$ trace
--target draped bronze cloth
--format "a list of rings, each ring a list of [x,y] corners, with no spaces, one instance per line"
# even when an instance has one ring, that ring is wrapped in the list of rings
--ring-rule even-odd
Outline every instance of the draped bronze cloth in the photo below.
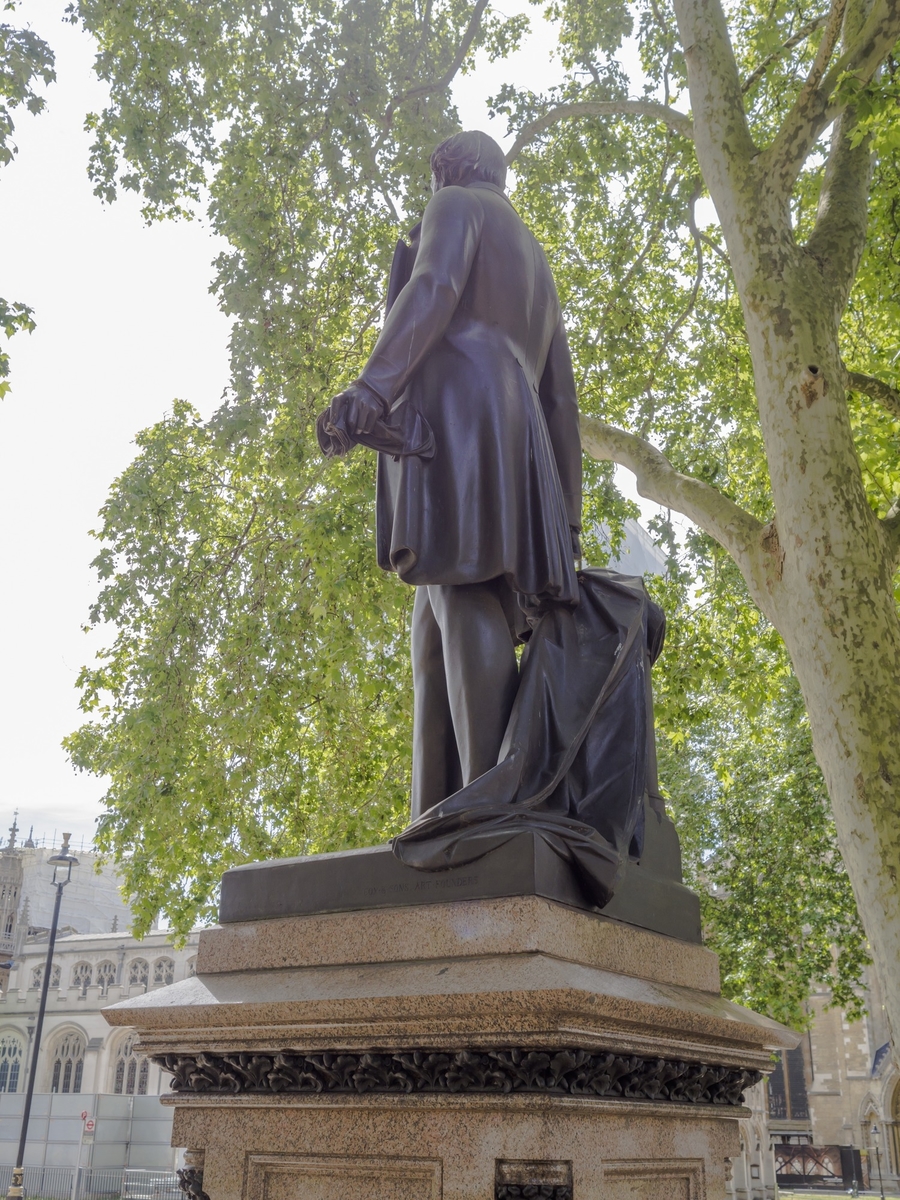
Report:
[[[648,598],[641,579],[602,569],[588,569],[578,572],[580,602],[577,608],[555,607],[539,618],[523,655],[520,683],[497,766],[431,809],[393,840],[394,854],[409,866],[434,871],[473,862],[526,829],[534,831],[571,865],[591,901],[600,908],[608,902],[622,876],[628,856],[641,857],[643,800],[647,783],[652,711],[649,695],[649,669],[662,647],[666,622],[662,610]]]

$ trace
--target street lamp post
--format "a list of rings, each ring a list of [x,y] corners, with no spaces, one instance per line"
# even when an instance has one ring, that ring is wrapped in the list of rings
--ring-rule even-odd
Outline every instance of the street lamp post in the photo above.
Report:
[[[880,1149],[878,1140],[880,1135],[877,1124],[873,1124],[871,1128],[871,1132],[876,1158],[879,1179],[880,1193],[881,1200],[885,1200],[885,1197],[880,1159]]]
[[[25,1098],[17,1158],[7,1196],[8,1200],[24,1197],[24,1168],[23,1163],[39,1053],[46,1005],[50,982],[52,960],[56,937],[63,890],[70,880],[72,868],[79,861],[71,852],[69,846],[70,833],[63,833],[63,843],[59,853],[50,857],[49,862],[54,868],[52,883],[57,887],[52,919],[49,934],[47,954],[42,981],[41,992]]]

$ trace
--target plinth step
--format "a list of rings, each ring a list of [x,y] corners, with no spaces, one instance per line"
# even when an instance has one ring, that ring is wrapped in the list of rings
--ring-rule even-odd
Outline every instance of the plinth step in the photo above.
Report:
[[[669,821],[657,825],[655,817],[648,822],[646,849],[642,863],[628,862],[623,883],[609,904],[602,911],[590,903],[568,864],[539,837],[527,830],[471,864],[437,872],[420,871],[405,865],[394,856],[389,845],[243,865],[223,874],[219,918],[222,924],[322,913],[411,906],[456,901],[535,895],[692,943],[701,943],[699,898],[673,876],[679,871],[677,837]],[[674,849],[666,844],[674,839]]]

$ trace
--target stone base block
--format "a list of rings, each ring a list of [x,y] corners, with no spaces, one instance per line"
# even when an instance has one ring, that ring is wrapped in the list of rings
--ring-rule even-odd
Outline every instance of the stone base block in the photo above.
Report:
[[[212,1104],[199,1098],[177,1103],[174,1137],[181,1144],[206,1147],[203,1189],[212,1200],[489,1200],[508,1200],[531,1195],[548,1200],[719,1200],[726,1195],[727,1160],[740,1152],[736,1114],[713,1110],[702,1115],[651,1103],[521,1096],[409,1097],[371,1096],[281,1102],[234,1100]]]
[[[771,1066],[771,1050],[796,1045],[797,1035],[722,998],[716,958],[705,948],[532,895],[232,922],[201,934],[197,977],[105,1009],[108,1022],[138,1028],[138,1048],[173,1072],[174,1142],[189,1149],[191,1195],[210,1200],[709,1200],[724,1200],[727,1159],[738,1153],[743,1091]]]
[[[419,871],[396,860],[389,845],[304,857],[246,864],[229,870],[223,875],[219,918],[223,924],[323,913],[395,908],[482,899],[536,895],[573,907],[599,912],[605,917],[685,941],[701,943],[699,898],[682,883],[680,847],[674,824],[646,807],[644,849],[642,860],[627,862],[624,877],[612,899],[602,910],[595,909],[568,865],[541,839],[528,830],[471,864],[436,872]]]

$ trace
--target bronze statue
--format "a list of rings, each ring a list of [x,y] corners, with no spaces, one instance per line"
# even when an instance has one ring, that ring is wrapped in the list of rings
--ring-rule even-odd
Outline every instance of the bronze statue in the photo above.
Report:
[[[484,133],[467,131],[444,141],[432,154],[433,194],[421,222],[395,250],[384,326],[364,370],[318,419],[318,436],[325,454],[344,453],[356,442],[378,449],[377,554],[379,565],[416,587],[411,647],[415,694],[411,828],[393,843],[396,854],[413,865],[435,870],[480,856],[528,823],[585,874],[597,903],[606,902],[629,852],[639,851],[648,735],[647,661],[661,646],[662,614],[650,606],[641,585],[603,571],[575,572],[581,522],[581,452],[575,384],[560,306],[546,255],[505,196],[506,165],[501,147]],[[515,641],[528,640],[520,679]],[[606,703],[616,691],[616,712]]]
[[[412,636],[415,707],[412,802],[413,819],[495,765],[519,681],[515,649],[518,596],[531,609],[553,602],[574,605],[578,599],[571,534],[581,526],[581,452],[575,387],[559,302],[546,256],[505,195],[506,165],[501,147],[484,133],[471,132],[450,137],[432,154],[433,196],[409,246],[399,243],[389,285],[389,310],[381,335],[360,377],[331,403],[332,418],[342,416],[352,434],[366,434],[399,403],[416,407],[434,434],[434,457],[380,455],[378,468],[377,543],[379,565],[417,587]]]

